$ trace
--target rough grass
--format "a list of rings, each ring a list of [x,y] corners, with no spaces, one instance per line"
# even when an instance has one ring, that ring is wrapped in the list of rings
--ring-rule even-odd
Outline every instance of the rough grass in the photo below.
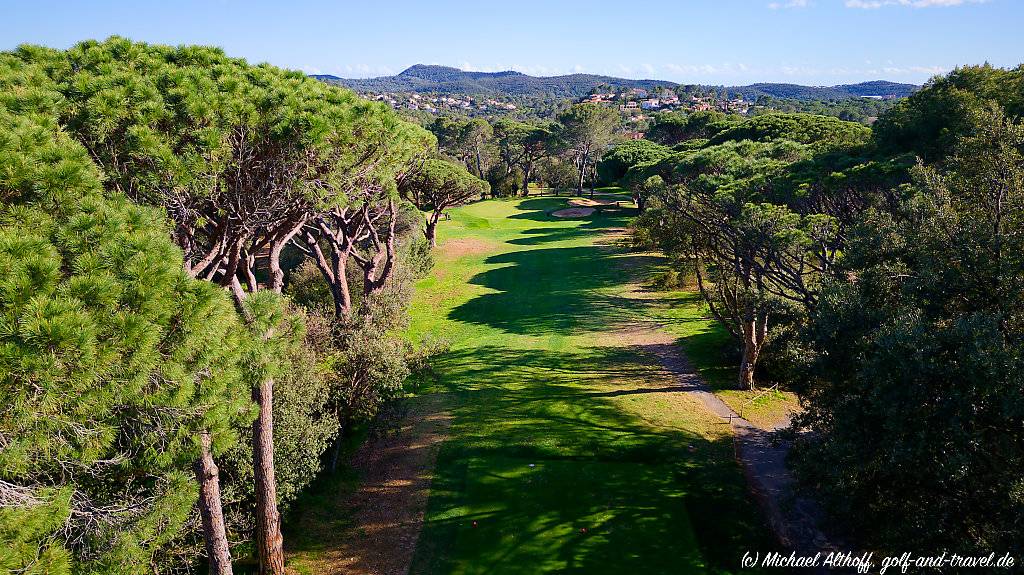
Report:
[[[421,392],[442,395],[455,420],[439,453],[425,523],[411,567],[411,573],[737,573],[742,552],[771,546],[760,513],[748,495],[726,427],[672,387],[673,381],[656,367],[658,361],[620,337],[622,327],[654,318],[677,338],[710,382],[724,382],[733,368],[722,354],[722,333],[704,317],[692,293],[657,293],[635,298],[634,287],[663,262],[657,255],[633,253],[609,240],[608,231],[627,226],[631,209],[606,209],[580,220],[560,220],[546,214],[565,205],[565,197],[482,201],[456,210],[439,228],[438,270],[419,284],[409,337],[444,336],[453,348],[437,362],[438,379]],[[491,250],[445,249],[467,245],[468,239]]]

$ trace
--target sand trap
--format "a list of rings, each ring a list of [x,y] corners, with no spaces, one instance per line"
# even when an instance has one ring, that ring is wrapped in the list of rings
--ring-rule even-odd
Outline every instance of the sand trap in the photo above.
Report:
[[[574,198],[567,201],[571,206],[582,207],[612,206],[616,206],[617,202],[609,200],[604,200],[584,198]]]
[[[583,207],[584,208],[577,207],[573,208],[570,208],[558,210],[551,213],[552,216],[560,218],[572,218],[588,216],[595,212],[595,208]]]

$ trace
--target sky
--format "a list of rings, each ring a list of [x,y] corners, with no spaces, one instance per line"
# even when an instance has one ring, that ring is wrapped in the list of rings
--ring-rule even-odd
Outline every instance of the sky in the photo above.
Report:
[[[788,82],[809,85],[831,85],[881,79],[919,84],[958,65],[985,63],[1012,68],[1024,61],[1024,0],[641,0],[608,2],[600,0],[411,1],[399,0],[343,1],[183,0],[154,2],[121,0],[0,0],[0,51],[28,42],[64,49],[79,41],[118,35],[150,43],[217,45],[230,55],[304,71],[352,78],[393,75],[416,63],[439,64],[480,71],[515,70],[538,76],[582,72],[690,83],[737,85],[759,82]]]

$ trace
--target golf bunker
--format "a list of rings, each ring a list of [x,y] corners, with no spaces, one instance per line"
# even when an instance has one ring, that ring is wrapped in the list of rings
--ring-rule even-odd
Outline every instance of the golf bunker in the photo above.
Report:
[[[585,207],[575,207],[571,208],[561,209],[550,213],[552,216],[560,218],[576,218],[589,216],[595,212],[595,208]]]

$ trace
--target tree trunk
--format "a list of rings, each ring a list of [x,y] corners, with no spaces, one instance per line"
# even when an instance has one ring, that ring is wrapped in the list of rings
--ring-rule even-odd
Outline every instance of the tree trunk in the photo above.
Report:
[[[283,539],[276,497],[276,482],[274,466],[273,439],[273,421],[272,402],[274,380],[268,377],[263,380],[253,393],[254,399],[259,407],[259,416],[252,426],[254,480],[255,484],[257,530],[256,540],[259,562],[259,574],[264,575],[284,575]]]
[[[767,314],[761,313],[755,313],[751,319],[744,322],[742,326],[743,343],[744,343],[739,375],[739,388],[749,390],[754,389],[754,375],[760,352],[766,336],[767,326]]]
[[[219,483],[219,471],[212,456],[211,447],[211,440],[208,430],[201,433],[201,456],[193,465],[199,488],[199,508],[202,522],[205,546],[209,563],[209,574],[214,575],[232,575],[230,551],[226,535]]]
[[[578,171],[577,196],[582,196],[583,192],[583,186],[585,175],[585,163],[581,161]]]
[[[243,256],[240,261],[245,263],[242,267],[242,271],[246,280],[246,285],[250,293],[254,293],[259,290],[258,282],[254,273],[255,265],[255,256],[243,250]]]
[[[332,253],[333,274],[334,280],[330,286],[335,302],[335,309],[336,317],[343,319],[347,322],[350,317],[352,305],[351,294],[347,275],[348,253]]]
[[[424,230],[425,239],[427,240],[431,248],[436,248],[436,227],[440,214],[435,213],[426,218]]]
[[[340,456],[343,440],[342,430],[339,429],[339,432],[334,441],[332,447],[332,451],[329,470],[332,474],[336,472]]]
[[[336,317],[347,320],[351,307],[351,299],[348,289],[347,277],[345,271],[345,266],[347,262],[347,254],[343,257],[339,254],[339,250],[332,241],[331,246],[331,259],[329,263],[316,238],[312,233],[308,233],[302,238],[308,248],[307,253],[311,255],[314,262],[328,286],[331,292]],[[344,279],[339,281],[339,277]]]
[[[637,194],[635,197],[635,201],[638,209],[638,213],[643,213],[645,209],[646,201],[646,197],[642,194]]]
[[[523,197],[529,197],[529,187],[528,187],[530,179],[532,164],[527,164],[524,168],[524,175],[522,183]]]
[[[268,264],[270,279],[269,286],[272,291],[279,294],[283,292],[285,275],[283,270],[280,265],[280,254],[285,244],[282,242],[275,242],[271,244]]]
[[[429,222],[425,229],[425,236],[431,248],[435,248],[437,244],[436,241],[436,222]]]
[[[280,263],[280,257],[283,249],[300,231],[305,223],[305,220],[301,220],[286,234],[282,237],[277,238],[270,243],[268,267],[270,274],[270,289],[277,293],[282,293],[284,285],[285,275]]]
[[[258,415],[252,426],[253,477],[254,481],[256,531],[255,535],[260,575],[284,575],[283,538],[281,531],[280,516],[277,506],[275,469],[274,463],[273,420],[273,391],[274,381],[272,377],[264,377],[252,391],[252,398],[258,407]],[[250,324],[253,319],[247,315],[244,305],[245,293],[241,288],[237,277],[232,277],[232,287],[238,309],[245,315]],[[273,328],[269,328],[264,335],[265,340],[273,337]]]

